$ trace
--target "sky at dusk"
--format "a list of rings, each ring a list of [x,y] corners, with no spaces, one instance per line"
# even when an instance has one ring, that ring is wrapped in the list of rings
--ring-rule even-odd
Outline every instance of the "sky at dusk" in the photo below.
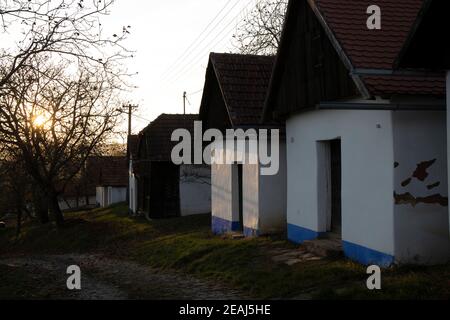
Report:
[[[187,113],[198,113],[209,52],[225,52],[236,51],[232,44],[232,37],[238,24],[255,5],[256,0],[168,0],[164,1],[148,0],[117,0],[108,17],[104,19],[103,24],[106,30],[121,30],[122,26],[131,26],[131,33],[126,43],[127,48],[136,51],[135,58],[126,63],[129,71],[138,73],[133,79],[133,84],[138,87],[123,100],[139,105],[139,109],[133,119],[133,133],[137,133],[161,113],[183,113],[183,90],[188,93]]]

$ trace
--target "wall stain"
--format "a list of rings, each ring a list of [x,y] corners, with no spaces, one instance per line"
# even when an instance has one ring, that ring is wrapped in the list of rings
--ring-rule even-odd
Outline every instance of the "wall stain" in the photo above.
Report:
[[[421,181],[425,181],[425,180],[429,175],[428,171],[427,170],[438,160],[436,159],[432,159],[434,160],[426,161],[422,162],[417,165],[417,168],[413,174],[413,177],[416,178]]]
[[[409,193],[400,194],[394,193],[395,204],[398,205],[409,204],[415,207],[419,204],[438,204],[444,207],[448,207],[448,197],[443,197],[442,195],[438,194],[433,195],[426,197],[414,197],[411,193],[407,192]]]
[[[401,165],[397,162],[394,163],[394,168],[400,167],[398,166]]]
[[[436,182],[436,183],[428,185],[427,188],[429,190],[431,190],[436,188],[440,186],[441,182]]]
[[[411,183],[412,179],[413,178],[408,178],[408,179],[404,181],[401,183],[402,187],[406,187],[407,186]]]

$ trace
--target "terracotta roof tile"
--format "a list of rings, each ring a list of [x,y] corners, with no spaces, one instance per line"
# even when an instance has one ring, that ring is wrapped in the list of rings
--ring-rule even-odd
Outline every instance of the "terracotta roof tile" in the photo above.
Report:
[[[270,56],[264,56],[211,53],[210,60],[216,73],[232,123],[234,126],[257,124],[261,118],[265,100],[267,93],[274,63],[276,57]]]
[[[424,95],[441,96],[445,95],[446,88],[445,77],[428,76],[421,77],[409,76],[366,76],[362,78],[371,93],[375,95],[408,95],[412,94],[419,95]]]
[[[118,187],[123,186],[127,186],[128,181],[127,157],[90,157],[87,162],[87,173],[89,181],[96,186],[113,186]]]
[[[355,69],[375,69],[392,70],[395,62],[401,51],[409,35],[424,4],[424,0],[379,0],[375,2],[371,0],[315,0],[314,3]],[[418,76],[392,76],[388,75],[364,76],[362,78],[369,91],[372,95],[400,94],[411,95],[436,95],[441,96],[445,95],[444,74],[432,76]],[[381,30],[368,30],[366,24],[368,16],[366,12],[367,8],[374,3],[381,8],[381,20],[382,26]]]
[[[177,129],[187,129],[192,135],[194,131],[194,121],[198,120],[198,114],[189,114],[185,115],[181,114],[162,114],[140,133],[139,152],[138,156],[139,160],[144,159],[154,161],[171,161],[171,154],[173,147],[179,142],[172,142],[171,139],[172,133]]]
[[[318,8],[337,39],[340,42],[355,68],[370,68],[391,69],[393,64],[404,44],[423,4],[423,0],[379,0],[375,1],[369,0],[316,0],[315,2]],[[382,30],[367,30],[366,23],[368,16],[366,11],[369,6],[375,4],[381,8]]]

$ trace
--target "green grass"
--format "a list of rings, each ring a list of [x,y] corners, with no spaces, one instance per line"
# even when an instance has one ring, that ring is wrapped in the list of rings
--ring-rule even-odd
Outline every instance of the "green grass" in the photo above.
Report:
[[[133,261],[159,269],[172,269],[189,273],[202,278],[212,279],[229,284],[256,298],[292,298],[301,297],[323,299],[448,299],[450,295],[449,289],[450,266],[426,267],[400,267],[383,271],[383,290],[375,292],[368,291],[365,286],[367,276],[364,267],[346,260],[327,260],[304,263],[291,267],[273,261],[268,252],[276,248],[290,248],[295,247],[286,241],[275,238],[265,238],[236,240],[213,236],[210,231],[210,217],[205,215],[163,220],[148,221],[128,217],[126,206],[117,206],[106,209],[100,209],[89,212],[72,213],[67,215],[67,227],[58,230],[52,225],[46,226],[30,223],[26,225],[20,238],[16,239],[14,235],[14,229],[0,230],[0,254],[36,254],[91,253],[100,252],[114,257]]]

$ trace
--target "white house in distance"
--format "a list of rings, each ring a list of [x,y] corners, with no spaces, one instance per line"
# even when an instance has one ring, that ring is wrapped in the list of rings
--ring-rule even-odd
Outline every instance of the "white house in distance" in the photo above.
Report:
[[[92,157],[88,159],[87,166],[87,170],[89,174],[89,178],[96,185],[96,202],[101,207],[105,207],[126,201],[127,195],[127,157]]]
[[[450,5],[449,1],[425,0],[423,6],[422,13],[418,15],[415,25],[406,42],[397,60],[396,65],[398,69],[421,69],[430,72],[446,72],[447,117],[447,154],[450,149],[450,59],[449,47],[446,41],[436,41],[436,35],[440,34],[444,36],[448,36],[449,28],[447,27],[448,21],[448,12],[450,12]],[[450,167],[450,157],[448,157],[448,167]],[[450,171],[449,173],[449,182],[450,180]]]
[[[212,229],[215,234],[221,234],[229,232],[243,232],[245,236],[255,236],[281,232],[286,229],[286,174],[285,143],[283,138],[280,142],[280,165],[278,173],[272,176],[261,175],[260,165],[235,163],[231,164],[215,164],[211,165],[212,185]],[[212,128],[221,130],[225,134],[226,129],[246,129],[281,128],[278,126],[261,124],[262,112],[275,57],[244,55],[223,54],[211,53],[209,60],[200,112],[200,118],[203,122],[204,130]],[[215,157],[224,152],[225,148],[221,149],[217,148],[213,151]]]
[[[448,261],[450,257],[445,106],[445,76],[441,73],[425,73],[418,70],[394,71],[394,63],[422,7],[421,1],[407,1],[386,0],[381,3],[390,8],[382,11],[382,30],[369,30],[366,25],[368,4],[364,1],[341,2],[336,0],[290,0],[286,22],[265,108],[265,119],[286,119],[286,128],[288,177],[287,205],[288,237],[298,243],[323,237],[341,237],[345,255],[361,263],[388,266],[394,263],[434,264]]]

